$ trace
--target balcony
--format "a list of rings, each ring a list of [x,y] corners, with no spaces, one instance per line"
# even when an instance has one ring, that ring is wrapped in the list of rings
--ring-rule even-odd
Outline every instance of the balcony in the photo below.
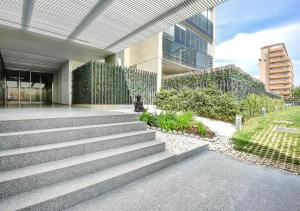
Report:
[[[192,17],[185,20],[184,22],[192,26],[201,32],[205,35],[212,39],[213,39],[213,23],[205,17],[202,15],[196,15]]]
[[[286,55],[282,52],[278,52],[280,53],[271,53],[269,56],[269,58],[273,58],[285,56]]]
[[[270,53],[281,52],[283,51],[283,48],[277,47],[279,48],[274,48],[269,50]]]
[[[270,72],[270,74],[283,73],[289,73],[292,71],[288,69],[280,69],[278,70],[270,70],[269,74]]]
[[[276,90],[274,91],[279,90],[289,91],[292,87],[292,85],[280,85],[282,86],[276,85],[278,86],[274,85],[270,85],[269,88],[271,90]]]
[[[270,80],[269,83],[271,85],[286,84],[290,84],[288,85],[292,84],[292,81],[287,79],[284,79],[280,80]]]
[[[276,63],[278,64],[274,63],[276,64],[270,64],[269,67],[272,68],[289,68],[290,66],[290,64],[288,63]]]
[[[163,39],[163,58],[170,61],[186,66],[187,66],[195,70],[200,70],[212,66],[212,57],[208,55],[201,52],[196,51],[195,49],[189,48],[181,44],[177,43],[173,37],[167,34],[164,34]]]
[[[269,78],[272,79],[278,79],[281,78],[279,79],[284,78],[289,78],[292,76],[288,75],[270,75]]]
[[[287,56],[283,56],[281,57],[277,57],[270,59],[270,63],[275,62],[280,62],[289,61],[289,58]]]

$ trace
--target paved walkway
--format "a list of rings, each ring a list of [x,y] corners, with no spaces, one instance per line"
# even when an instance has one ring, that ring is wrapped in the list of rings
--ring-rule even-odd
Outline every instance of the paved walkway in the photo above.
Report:
[[[156,173],[109,193],[104,195],[69,210],[110,210],[114,211],[127,210],[140,210],[144,211],[149,210],[165,211],[206,210],[256,210],[271,211],[282,210],[293,211],[300,210],[300,176],[294,175],[269,168],[231,159],[223,155],[213,152],[208,151],[190,159],[182,162]]]

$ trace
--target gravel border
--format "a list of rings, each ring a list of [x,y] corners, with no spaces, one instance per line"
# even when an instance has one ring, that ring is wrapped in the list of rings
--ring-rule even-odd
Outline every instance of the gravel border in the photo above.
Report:
[[[175,154],[179,154],[196,148],[203,145],[208,144],[209,146],[209,150],[217,152],[225,155],[235,159],[249,162],[270,167],[279,170],[285,171],[296,175],[300,175],[300,166],[295,165],[293,164],[285,163],[264,158],[244,152],[235,150],[231,141],[231,137],[221,136],[217,136],[212,139],[205,138],[191,134],[182,134],[181,132],[160,130],[160,128],[152,127],[148,127],[148,129],[156,131],[156,140],[161,141],[166,143],[166,150],[171,153]]]

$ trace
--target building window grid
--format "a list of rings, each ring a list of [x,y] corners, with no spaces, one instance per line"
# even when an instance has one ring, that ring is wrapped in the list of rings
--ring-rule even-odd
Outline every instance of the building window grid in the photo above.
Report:
[[[191,24],[202,32],[203,32],[207,35],[212,38],[213,36],[213,23],[207,19],[204,15],[200,14],[199,14],[185,20],[186,23]]]

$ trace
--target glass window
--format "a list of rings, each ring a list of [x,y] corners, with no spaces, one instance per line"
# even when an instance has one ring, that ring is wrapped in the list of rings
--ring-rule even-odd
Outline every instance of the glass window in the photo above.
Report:
[[[20,71],[20,101],[30,101],[30,85],[31,87],[30,80],[30,72],[28,71]]]
[[[7,100],[10,101],[19,101],[19,72],[17,71],[7,71],[6,76],[7,95]]]
[[[41,88],[40,73],[36,72],[32,72],[31,75],[31,82],[32,80],[31,87],[31,101],[34,102],[41,102]]]
[[[186,44],[187,46],[191,46],[191,34],[190,30],[187,30],[186,33]]]
[[[193,49],[196,49],[196,42],[195,44],[196,39],[195,41],[196,37],[195,39],[196,35],[193,33],[192,32],[191,39],[191,45]]]
[[[176,41],[180,41],[180,28],[177,26],[175,26],[175,39]]]
[[[186,38],[185,34],[185,30],[181,29],[180,30],[180,36],[181,40],[180,38],[181,42],[181,43],[185,44]]]

